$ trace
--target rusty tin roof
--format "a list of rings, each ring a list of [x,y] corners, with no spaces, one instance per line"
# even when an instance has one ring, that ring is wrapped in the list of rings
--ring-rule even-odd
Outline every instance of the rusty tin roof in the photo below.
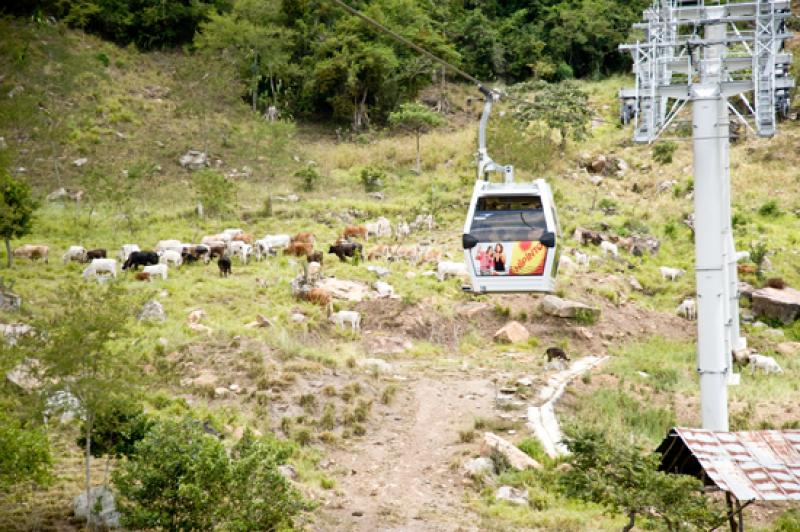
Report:
[[[666,438],[656,451],[662,453],[661,470],[692,475],[701,478],[709,485],[713,484],[723,491],[728,491],[740,501],[758,500],[767,501],[800,500],[800,430],[771,430],[736,432],[724,432],[676,427],[670,430]]]

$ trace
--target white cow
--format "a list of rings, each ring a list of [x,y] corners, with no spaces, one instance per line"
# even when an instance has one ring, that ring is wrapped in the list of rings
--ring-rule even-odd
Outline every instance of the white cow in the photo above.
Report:
[[[658,268],[663,279],[667,280],[674,281],[686,273],[686,271],[682,269],[677,268],[665,267],[663,266]]]
[[[350,323],[352,331],[360,331],[361,314],[356,311],[347,311],[343,310],[335,313],[330,316],[329,320],[341,328],[345,328],[345,323]]]
[[[454,262],[442,261],[437,264],[437,271],[436,275],[438,280],[441,281],[445,280],[449,276],[468,276],[466,264],[462,262]]]
[[[600,247],[604,254],[611,255],[616,258],[620,257],[619,256],[618,246],[611,242],[605,241],[601,241]]]
[[[237,236],[244,234],[244,230],[237,228],[229,228],[224,230],[222,234],[230,235],[230,239],[232,239]]]
[[[783,370],[778,364],[773,357],[756,354],[749,354],[749,363],[751,367],[751,374],[754,374],[757,369],[763,370],[764,374],[782,374]]]
[[[291,241],[290,235],[284,234],[280,234],[270,235],[268,234],[263,237],[262,241],[267,243],[271,249],[275,249],[284,248],[288,247]]]
[[[158,264],[145,266],[144,265],[143,272],[149,274],[151,279],[155,276],[160,276],[163,280],[167,280],[168,276],[168,266],[165,264]]]
[[[395,231],[395,235],[397,240],[403,240],[410,235],[410,228],[408,223],[402,220],[397,224]]]
[[[232,235],[224,233],[209,235],[204,236],[201,240],[201,244],[210,246],[215,245],[219,242],[226,244],[232,241],[233,237]]]
[[[578,266],[584,267],[588,267],[590,263],[590,259],[588,254],[582,252],[577,250],[576,249],[574,253],[575,257],[575,261]]]
[[[241,246],[237,246],[235,252],[232,253],[239,257],[242,263],[245,264],[248,262],[249,258],[253,251],[253,246],[248,244],[244,243]]]
[[[697,311],[695,299],[689,298],[684,300],[683,300],[681,304],[677,307],[676,312],[678,315],[692,321],[696,320],[697,316]]]
[[[269,256],[272,248],[267,240],[263,239],[255,241],[253,245],[254,249],[254,254],[257,261],[260,261]]]
[[[171,249],[169,249],[159,254],[159,263],[164,264],[171,264],[176,267],[180,267],[183,261],[181,253]]]
[[[154,249],[157,253],[160,253],[169,250],[177,251],[179,255],[184,247],[183,243],[179,240],[169,239],[171,240],[162,240],[157,243]]]
[[[123,245],[119,254],[118,255],[119,261],[124,263],[132,252],[136,252],[141,251],[137,244],[126,244]]]
[[[375,223],[377,230],[377,236],[381,238],[386,238],[391,237],[392,231],[391,224],[389,220],[382,216],[377,219]]]
[[[68,263],[70,261],[84,262],[86,259],[87,250],[82,246],[70,246],[67,250],[62,257],[64,264]]]
[[[97,278],[99,273],[110,273],[115,279],[117,276],[117,263],[116,259],[102,258],[93,259],[89,266],[85,268],[82,274],[84,278],[92,277]]]
[[[415,221],[410,224],[410,229],[414,231],[418,231],[426,228],[431,231],[434,223],[432,214],[423,215],[421,214],[416,217]]]

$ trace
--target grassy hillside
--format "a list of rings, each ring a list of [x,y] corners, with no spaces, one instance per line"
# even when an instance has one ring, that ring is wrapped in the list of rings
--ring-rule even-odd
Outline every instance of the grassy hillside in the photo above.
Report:
[[[481,378],[500,387],[528,374],[540,385],[548,376],[541,353],[552,344],[564,347],[574,359],[587,354],[611,354],[610,363],[571,386],[559,409],[563,421],[598,426],[618,439],[655,446],[670,425],[698,424],[698,395],[693,346],[694,324],[675,317],[675,306],[694,293],[693,242],[683,217],[691,212],[691,143],[681,137],[672,163],[655,163],[651,146],[632,145],[630,130],[617,127],[615,92],[630,79],[616,78],[581,85],[589,93],[594,118],[591,138],[545,154],[499,133],[490,149],[498,162],[515,161],[518,178],[547,177],[555,190],[566,248],[582,248],[568,237],[576,227],[607,228],[620,234],[649,233],[661,239],[661,251],[654,257],[623,256],[624,261],[598,260],[588,271],[561,272],[557,294],[602,308],[601,318],[594,325],[542,316],[536,296],[467,296],[455,280],[441,283],[420,273],[432,267],[383,262],[399,300],[335,304],[363,312],[362,335],[336,330],[318,307],[292,299],[289,282],[301,270],[297,260],[281,256],[245,265],[234,262],[232,278],[220,280],[215,264],[188,266],[170,273],[170,280],[148,284],[121,277],[129,292],[161,300],[169,318],[164,323],[138,323],[128,344],[145,355],[149,385],[142,391],[150,411],[165,416],[191,409],[230,436],[245,425],[303,443],[296,461],[299,484],[319,508],[307,516],[308,527],[345,527],[336,511],[348,502],[338,487],[349,474],[325,458],[365,444],[406,405],[420,376],[452,379]],[[116,249],[131,241],[145,249],[168,237],[190,242],[228,227],[241,227],[252,234],[314,232],[324,252],[346,223],[362,223],[383,215],[393,222],[432,212],[438,224],[432,233],[413,233],[412,241],[428,241],[459,260],[461,227],[473,181],[477,105],[470,87],[451,86],[449,96],[454,110],[445,126],[423,137],[422,175],[411,173],[415,157],[414,138],[382,131],[339,135],[331,126],[267,121],[251,113],[228,83],[226,65],[209,64],[179,51],[144,54],[57,26],[0,19],[0,133],[7,145],[0,154],[15,176],[33,185],[40,198],[61,186],[87,190],[82,204],[43,201],[32,235],[12,244],[41,243],[51,246],[50,264],[21,262],[1,273],[25,299],[23,315],[0,314],[1,323],[60,313],[59,285],[80,282],[81,265],[61,263],[60,256],[70,244]],[[747,250],[758,239],[767,243],[774,276],[800,287],[800,179],[797,172],[800,125],[787,121],[773,140],[746,139],[730,150],[737,248]],[[536,500],[523,509],[493,502],[491,484],[466,487],[461,503],[479,516],[481,529],[616,530],[623,520],[592,505],[560,495],[552,488],[556,464],[549,462],[546,474],[504,475],[497,482],[528,487]],[[796,426],[800,361],[777,353],[777,343],[800,339],[800,325],[779,332],[744,325],[750,344],[761,353],[775,355],[785,372],[782,376],[743,376],[742,385],[729,389],[732,424],[736,429]],[[71,499],[81,488],[73,425],[52,429],[56,483],[48,488],[23,488],[0,497],[0,529],[68,528]],[[192,173],[180,167],[178,158],[190,148],[208,152],[212,167],[229,175],[237,191],[231,215],[198,219]],[[99,175],[124,176],[141,167],[154,169],[134,187],[123,212],[91,187]],[[476,419],[460,428],[464,432],[494,428],[517,442],[530,435],[519,420],[494,407],[491,412],[466,411]],[[578,163],[602,155],[624,158],[630,169],[622,178],[606,177],[596,186]],[[492,334],[510,318],[522,322],[533,336],[528,344],[505,346],[493,343]],[[376,277],[362,265],[346,264],[326,254],[324,275],[371,283]],[[370,199],[360,181],[360,169],[369,166],[385,171],[385,200]],[[451,434],[453,470],[477,452],[478,442]],[[194,378],[213,373],[220,385],[238,384],[246,393],[220,398]],[[406,340],[411,347],[397,355],[375,354],[376,337]],[[314,190],[304,190],[295,172],[312,165],[322,176]],[[188,329],[186,314],[202,307],[210,335]],[[762,507],[749,515],[767,529],[782,507]],[[377,356],[390,360],[395,370],[386,375],[359,364]],[[691,272],[672,283],[660,279],[658,266],[679,267]],[[458,309],[473,299],[489,304],[480,314],[466,319]],[[246,328],[260,313],[272,320],[271,328]],[[657,186],[670,179],[677,183],[660,194]],[[631,276],[643,286],[642,292],[631,287]],[[307,317],[300,324],[291,317],[299,312]],[[93,478],[103,480],[99,462]],[[298,202],[280,200],[297,193]]]

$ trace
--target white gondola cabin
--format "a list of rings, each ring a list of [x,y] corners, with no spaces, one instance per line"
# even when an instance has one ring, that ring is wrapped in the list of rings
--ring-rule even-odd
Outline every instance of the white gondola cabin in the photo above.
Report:
[[[503,292],[554,292],[558,264],[557,247],[559,227],[551,190],[548,184],[541,178],[529,183],[496,183],[480,180],[476,182],[466,220],[462,241],[471,284],[464,289],[476,293]]]

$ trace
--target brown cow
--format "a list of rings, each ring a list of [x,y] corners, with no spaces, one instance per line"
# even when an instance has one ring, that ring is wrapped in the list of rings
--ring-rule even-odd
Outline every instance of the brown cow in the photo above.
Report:
[[[307,262],[311,263],[312,262],[316,262],[320,264],[321,265],[323,264],[324,256],[322,252],[320,251],[314,251],[314,252],[308,255],[307,256]]]
[[[358,226],[347,226],[344,230],[342,237],[344,238],[355,237],[360,237],[366,240],[367,238],[367,231],[366,226],[360,225]]]
[[[106,249],[100,248],[96,249],[88,250],[86,254],[87,262],[91,262],[91,260],[98,258],[107,258],[107,253]]]
[[[313,244],[304,242],[293,242],[283,251],[284,255],[301,256],[307,256],[307,257],[313,253]]]
[[[752,264],[737,264],[737,272],[740,274],[755,274],[757,271],[757,266]]]
[[[417,264],[430,263],[435,264],[442,260],[443,256],[442,250],[438,248],[430,248],[421,253]]]
[[[138,270],[135,274],[135,279],[138,281],[151,281],[151,278],[150,273],[146,272],[138,272]]]
[[[314,288],[304,293],[304,299],[309,302],[317,305],[327,310],[330,315],[332,308],[332,296],[327,290],[320,288]]]
[[[387,258],[390,253],[390,247],[387,245],[379,245],[369,250],[367,257],[369,261],[381,258]]]
[[[12,255],[15,257],[23,257],[32,260],[43,258],[45,263],[48,263],[49,247],[44,245],[36,245],[26,244],[14,250]]]
[[[233,237],[233,241],[241,241],[251,245],[253,244],[254,238],[252,234],[242,233],[244,234],[240,234]]]
[[[300,232],[295,235],[291,240],[292,243],[308,243],[313,245],[315,242],[315,237],[312,233],[308,232]]]

